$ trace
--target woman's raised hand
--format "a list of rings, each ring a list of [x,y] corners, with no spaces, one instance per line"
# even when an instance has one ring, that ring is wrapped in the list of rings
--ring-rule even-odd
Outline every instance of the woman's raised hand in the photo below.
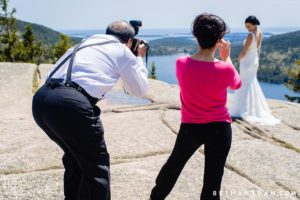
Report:
[[[221,59],[226,62],[230,61],[231,62],[230,56],[231,50],[231,45],[229,41],[226,41],[223,39],[222,38],[218,44],[218,46],[220,57]]]

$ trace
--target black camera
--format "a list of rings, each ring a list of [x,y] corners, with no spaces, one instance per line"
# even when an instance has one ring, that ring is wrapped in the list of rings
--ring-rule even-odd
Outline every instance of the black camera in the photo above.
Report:
[[[146,48],[146,64],[147,62],[148,52],[149,48],[149,44],[145,41],[140,39],[134,38],[133,39],[131,50],[134,55],[137,56],[138,52],[138,41],[140,41],[139,45],[140,44],[144,44]],[[135,36],[138,35],[139,31],[139,29],[142,25],[142,21],[138,20],[131,20],[130,23],[133,27],[135,31]]]

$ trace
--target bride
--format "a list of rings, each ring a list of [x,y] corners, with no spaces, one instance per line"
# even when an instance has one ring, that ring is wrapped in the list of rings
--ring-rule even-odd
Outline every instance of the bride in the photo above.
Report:
[[[262,42],[262,33],[258,26],[260,23],[258,19],[254,16],[249,16],[245,21],[245,25],[249,33],[247,38],[244,42],[244,46],[238,58],[238,61],[240,65],[240,75],[243,84],[240,90],[236,91],[234,96],[232,108],[230,112],[232,117],[236,117],[241,118],[252,123],[257,123],[267,125],[275,125],[281,121],[272,116],[271,111],[267,103],[264,95],[258,82],[257,77],[257,72],[259,64],[259,54]]]

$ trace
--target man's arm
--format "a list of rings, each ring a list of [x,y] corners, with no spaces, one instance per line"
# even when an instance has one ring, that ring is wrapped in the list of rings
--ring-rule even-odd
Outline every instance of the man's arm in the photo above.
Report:
[[[120,78],[122,79],[125,90],[127,92],[135,96],[137,96],[141,97],[145,95],[148,89],[148,78],[147,80],[148,75],[148,71],[146,67],[144,65],[143,60],[141,56],[132,59],[124,66],[123,67],[120,73]]]

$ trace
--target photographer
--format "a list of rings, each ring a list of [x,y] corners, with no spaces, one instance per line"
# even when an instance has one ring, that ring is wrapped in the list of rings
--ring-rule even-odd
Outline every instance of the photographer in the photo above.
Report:
[[[106,35],[94,35],[83,41],[75,47],[70,49],[58,60],[53,69],[48,72],[46,82],[37,92],[33,98],[32,107],[33,116],[36,122],[52,140],[58,144],[64,152],[63,163],[65,169],[64,180],[64,192],[66,200],[110,200],[109,156],[104,139],[104,133],[100,117],[100,110],[96,105],[117,82],[120,77],[123,82],[125,90],[130,93],[137,96],[143,96],[146,92],[148,88],[147,69],[144,65],[142,57],[144,57],[146,52],[146,46],[138,44],[138,51],[136,56],[130,51],[135,34],[136,35],[134,27],[129,23],[125,21],[117,21],[110,24],[107,29]]]

